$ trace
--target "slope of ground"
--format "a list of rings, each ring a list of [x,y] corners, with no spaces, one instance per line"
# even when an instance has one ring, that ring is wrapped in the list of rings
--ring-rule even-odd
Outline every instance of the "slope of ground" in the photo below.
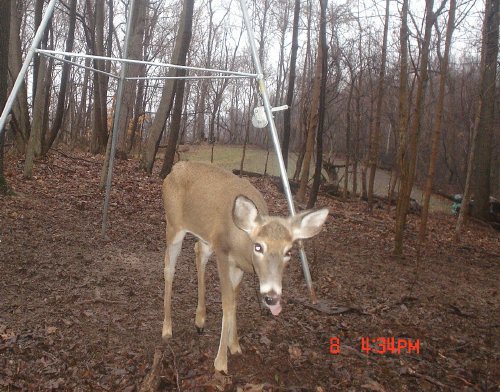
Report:
[[[275,176],[279,176],[279,166],[276,155],[271,148],[268,156],[266,150],[253,146],[247,146],[244,164],[244,170],[259,173],[267,173]],[[239,168],[240,165],[243,147],[235,145],[216,145],[214,148],[214,163],[228,169]],[[188,145],[188,150],[180,154],[182,160],[190,160],[210,162],[212,149],[210,145]],[[390,171],[384,170],[379,168],[376,172],[374,187],[374,193],[381,197],[387,197],[389,184],[391,176]],[[451,213],[451,201],[437,194],[432,194],[430,204],[430,210],[437,212]],[[418,186],[414,186],[411,195],[418,203],[423,204],[422,201],[423,192]],[[345,168],[340,167],[346,163],[341,159],[335,159],[335,164],[340,166],[337,174],[342,187]],[[294,172],[297,159],[297,154],[291,153],[289,157],[289,170],[288,170],[290,177]],[[357,177],[357,189],[361,191],[361,174],[359,173]],[[350,174],[349,181],[349,189],[352,189],[352,174]],[[311,178],[314,172],[314,162],[311,162]],[[266,169],[266,159],[267,161],[267,172]]]
[[[413,260],[417,216],[410,216],[404,260],[392,258],[393,215],[381,208],[368,215],[365,204],[357,201],[345,203],[321,197],[317,206],[329,206],[331,213],[323,232],[306,246],[321,307],[310,307],[296,250],[284,280],[284,309],[278,318],[260,310],[255,295],[255,280],[250,276],[244,276],[238,311],[238,323],[243,356],[229,356],[229,377],[214,377],[213,364],[220,334],[221,310],[217,273],[212,259],[207,270],[207,323],[204,335],[198,335],[194,326],[196,303],[196,279],[192,238],[186,238],[178,263],[173,296],[173,338],[167,347],[160,346],[163,288],[164,219],[160,197],[161,183],[157,176],[145,177],[137,168],[137,161],[118,161],[111,198],[110,223],[106,240],[100,236],[103,195],[97,186],[101,161],[88,155],[72,153],[73,158],[57,154],[37,163],[33,181],[21,179],[22,162],[8,158],[6,172],[16,195],[0,199],[0,390],[137,391],[151,368],[155,351],[159,353],[161,390],[170,390],[397,391],[496,391],[499,387],[499,286],[500,258],[498,233],[478,225],[469,225],[460,244],[452,241],[454,218],[435,214],[430,219],[430,237],[419,265]],[[285,214],[287,209],[282,195],[268,179],[251,179],[263,193],[273,214]],[[376,338],[393,338],[397,349],[381,354],[376,351],[384,348]],[[372,352],[362,351],[368,337]],[[402,345],[420,343],[409,352]]]

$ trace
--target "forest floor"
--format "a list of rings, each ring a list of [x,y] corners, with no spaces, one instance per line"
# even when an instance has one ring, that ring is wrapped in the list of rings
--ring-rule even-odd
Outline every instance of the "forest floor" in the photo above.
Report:
[[[499,305],[500,233],[473,222],[467,226],[460,243],[452,241],[455,217],[432,213],[429,223],[429,236],[420,263],[415,262],[416,230],[420,217],[410,214],[405,242],[406,259],[392,257],[394,212],[381,205],[369,214],[363,201],[344,202],[320,196],[318,206],[328,206],[331,212],[323,232],[305,245],[320,306],[310,305],[296,249],[284,277],[284,309],[278,318],[260,310],[255,295],[255,280],[250,276],[244,276],[238,308],[238,324],[243,355],[229,356],[229,377],[214,374],[213,361],[218,347],[221,319],[221,308],[216,268],[212,258],[207,269],[207,322],[204,334],[198,335],[193,321],[196,307],[196,279],[192,238],[186,238],[178,262],[173,297],[173,337],[167,347],[160,344],[163,290],[164,216],[160,198],[161,182],[156,175],[148,177],[138,170],[137,160],[117,161],[106,240],[100,236],[103,195],[99,188],[100,158],[77,152],[66,156],[54,152],[45,160],[36,162],[33,180],[22,180],[22,162],[8,157],[5,168],[15,196],[0,197],[0,390],[130,391],[139,390],[157,355],[161,390],[206,391],[229,390],[252,391],[498,391],[500,387],[500,309]],[[273,214],[287,214],[286,202],[273,183],[265,178],[250,179],[263,193]],[[367,338],[372,351],[366,353]]]

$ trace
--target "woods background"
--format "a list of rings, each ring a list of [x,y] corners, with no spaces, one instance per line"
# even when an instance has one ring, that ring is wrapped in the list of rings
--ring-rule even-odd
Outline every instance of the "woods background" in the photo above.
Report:
[[[474,198],[473,216],[488,220],[490,195],[500,198],[500,131],[496,101],[498,97],[498,0],[411,1],[350,0],[346,1],[253,0],[249,2],[257,43],[273,105],[289,104],[290,110],[275,115],[286,162],[290,153],[298,160],[293,178],[301,181],[297,200],[304,200],[311,162],[317,162],[312,192],[318,189],[322,165],[341,158],[348,169],[340,191],[344,198],[360,195],[373,202],[373,182],[377,166],[393,172],[388,198],[398,198],[397,226],[402,232],[413,182],[446,194],[463,193]],[[142,169],[151,174],[159,146],[166,146],[162,175],[169,173],[177,144],[250,144],[269,150],[268,131],[252,128],[250,116],[260,100],[253,81],[245,80],[209,79],[182,81],[143,78],[147,76],[181,76],[183,71],[139,64],[127,66],[126,73],[139,79],[126,82],[119,128],[118,158],[139,157]],[[119,74],[119,62],[72,58],[74,62],[103,71],[100,73],[37,55],[13,108],[13,117],[1,152],[26,155],[24,175],[31,178],[34,158],[42,157],[57,144],[104,155],[112,126],[117,81],[106,74]],[[170,1],[136,0],[128,58],[193,66],[254,72],[237,0]],[[60,0],[41,45],[46,49],[118,57],[122,57],[128,1]],[[43,13],[45,1],[10,1],[10,15],[2,19],[2,28],[11,38],[2,41],[3,53],[8,53],[9,89],[17,75]],[[308,203],[314,205],[314,193]]]

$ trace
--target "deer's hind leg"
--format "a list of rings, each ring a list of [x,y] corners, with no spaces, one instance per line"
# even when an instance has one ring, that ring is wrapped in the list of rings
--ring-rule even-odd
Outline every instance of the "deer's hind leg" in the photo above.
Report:
[[[204,328],[206,316],[206,310],[205,295],[206,291],[205,280],[205,270],[207,262],[213,251],[209,245],[203,241],[199,240],[195,245],[196,264],[198,279],[198,303],[196,312],[195,323],[198,333],[202,333]]]
[[[184,230],[177,230],[169,224],[167,230],[167,245],[165,255],[165,260],[164,277],[165,281],[164,298],[164,317],[162,333],[162,339],[165,341],[169,339],[172,335],[171,308],[171,300],[172,286],[175,270],[176,261],[181,249],[183,240],[186,233]]]

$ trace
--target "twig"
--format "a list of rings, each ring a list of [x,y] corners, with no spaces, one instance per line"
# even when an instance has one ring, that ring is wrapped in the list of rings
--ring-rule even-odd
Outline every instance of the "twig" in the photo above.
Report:
[[[465,379],[457,375],[451,374],[447,375],[448,378],[455,378],[461,381],[465,384],[469,386],[473,386],[475,385],[471,383]]]
[[[160,378],[161,364],[163,357],[163,349],[159,348],[156,348],[154,354],[153,363],[150,371],[145,377],[139,389],[139,392],[153,392],[157,391],[160,385]]]
[[[446,384],[442,383],[439,381],[430,376],[416,372],[411,372],[413,373],[407,373],[408,375],[420,378],[425,380],[429,382],[442,388],[446,388],[453,389],[451,385]]]
[[[94,165],[98,163],[98,162],[88,160],[84,158],[77,157],[73,157],[68,155],[60,150],[55,148],[52,148],[50,149],[69,159],[83,161]]]
[[[181,391],[179,381],[179,374],[176,361],[176,357],[174,352],[169,343],[168,346],[172,355],[175,374],[176,383],[177,389],[179,392]]]
[[[113,304],[126,305],[126,302],[122,301],[106,300],[107,299],[98,298],[94,298],[96,299],[88,300],[83,300],[76,303],[76,305],[91,304],[98,303],[109,304]]]
[[[76,173],[76,170],[68,168],[67,168],[57,165],[53,163],[49,164],[49,166],[58,168],[65,171],[73,173]]]

